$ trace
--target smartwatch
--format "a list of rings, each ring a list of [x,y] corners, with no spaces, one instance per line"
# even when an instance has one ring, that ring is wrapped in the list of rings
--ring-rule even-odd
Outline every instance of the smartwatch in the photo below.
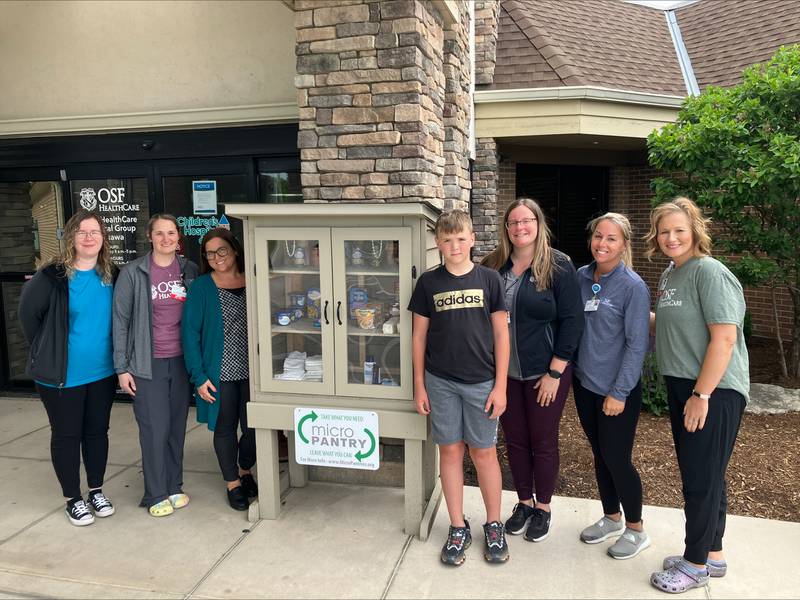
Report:
[[[701,399],[706,401],[710,400],[710,394],[705,394],[701,393],[694,389],[692,391],[692,396],[695,396]]]
[[[550,370],[549,368],[547,373],[551,378],[556,379],[560,379],[562,375],[562,372],[560,372],[551,368]]]

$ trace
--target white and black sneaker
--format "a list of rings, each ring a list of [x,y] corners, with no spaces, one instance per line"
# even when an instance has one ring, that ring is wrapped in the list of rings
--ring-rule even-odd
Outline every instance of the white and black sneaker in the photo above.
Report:
[[[67,501],[65,512],[72,525],[80,527],[90,525],[94,522],[94,517],[89,507],[83,499],[84,498],[77,498]]]
[[[87,500],[96,516],[102,518],[110,516],[114,514],[115,510],[112,504],[104,495],[100,489],[90,491],[90,492]]]

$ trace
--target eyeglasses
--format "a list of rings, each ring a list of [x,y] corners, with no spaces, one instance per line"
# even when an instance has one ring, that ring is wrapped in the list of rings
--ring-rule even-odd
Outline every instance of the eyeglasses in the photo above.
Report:
[[[207,251],[204,253],[206,260],[212,260],[216,257],[223,258],[227,256],[230,252],[229,248],[223,246],[216,250]]]
[[[99,237],[102,237],[102,232],[99,230],[86,231],[80,230],[74,235],[78,238],[83,239]]]
[[[505,226],[508,230],[515,226],[521,225],[522,226],[528,226],[532,224],[537,221],[537,218],[527,218],[515,221],[506,221]]]

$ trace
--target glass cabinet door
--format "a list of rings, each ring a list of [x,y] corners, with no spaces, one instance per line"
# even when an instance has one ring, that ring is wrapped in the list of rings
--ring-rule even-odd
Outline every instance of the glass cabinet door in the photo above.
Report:
[[[371,228],[333,228],[332,245],[334,272],[334,294],[336,302],[336,394],[363,397],[396,398],[409,398],[412,390],[411,347],[410,343],[411,325],[410,313],[406,309],[410,298],[411,284],[411,234],[408,228]]]
[[[333,314],[330,245],[330,228],[257,228],[255,236],[257,285],[260,305],[258,316],[259,345],[258,354],[262,389],[285,392],[308,393],[332,393],[334,388],[333,351]]]

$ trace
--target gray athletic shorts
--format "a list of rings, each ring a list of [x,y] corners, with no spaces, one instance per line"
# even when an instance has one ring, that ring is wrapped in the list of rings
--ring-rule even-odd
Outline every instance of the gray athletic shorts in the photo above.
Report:
[[[438,445],[448,445],[463,441],[472,448],[488,448],[496,445],[498,419],[489,419],[489,413],[484,412],[487,399],[494,385],[494,380],[472,384],[456,382],[438,377],[425,371],[425,383],[431,409],[432,440]]]

